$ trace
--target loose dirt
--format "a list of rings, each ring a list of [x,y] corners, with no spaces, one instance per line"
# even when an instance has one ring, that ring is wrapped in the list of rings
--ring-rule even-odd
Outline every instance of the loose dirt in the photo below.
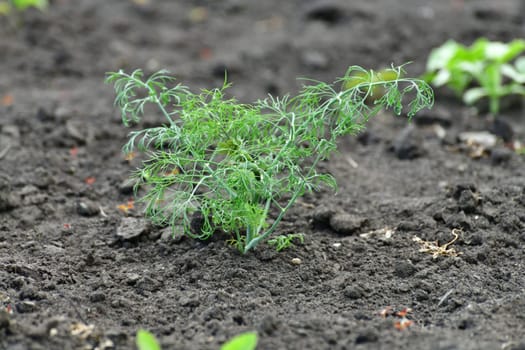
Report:
[[[133,349],[136,330],[143,327],[156,334],[165,349],[218,349],[227,339],[243,331],[256,330],[260,336],[259,349],[525,349],[525,159],[506,147],[513,141],[525,141],[525,117],[521,105],[513,105],[496,121],[461,104],[445,90],[436,91],[436,108],[422,113],[410,122],[387,111],[371,120],[367,132],[340,140],[340,152],[322,165],[338,179],[339,192],[324,191],[303,197],[280,226],[279,233],[305,233],[305,243],[278,254],[266,244],[243,256],[223,241],[201,242],[179,237],[172,239],[168,230],[149,225],[125,180],[141,158],[126,159],[121,150],[129,130],[121,126],[120,114],[112,105],[114,91],[103,83],[105,71],[141,68],[150,73],[164,67],[194,89],[220,86],[226,69],[233,86],[231,93],[244,102],[298,90],[301,76],[327,81],[343,74],[347,66],[356,64],[375,69],[410,61],[409,75],[422,74],[429,50],[450,38],[469,44],[479,36],[505,41],[525,36],[524,2],[508,0],[490,1],[373,0],[365,2],[329,1],[124,1],[82,1],[54,0],[46,13],[30,10],[18,18],[0,18],[0,349]],[[457,140],[466,131],[490,131],[500,136],[496,144],[481,148]],[[151,112],[137,128],[162,122],[160,117]],[[456,254],[434,254],[439,248]]]

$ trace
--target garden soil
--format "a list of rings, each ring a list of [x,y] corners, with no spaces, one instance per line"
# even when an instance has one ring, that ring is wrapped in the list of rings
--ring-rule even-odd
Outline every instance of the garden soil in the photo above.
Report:
[[[221,86],[226,70],[232,94],[244,102],[298,91],[300,76],[331,82],[353,64],[375,69],[411,62],[406,68],[410,76],[422,74],[430,50],[451,38],[467,44],[482,36],[504,42],[525,36],[525,2],[512,0],[482,1],[453,0],[286,1],[54,0],[46,13],[32,10],[0,20],[0,349],[135,349],[135,332],[143,327],[156,335],[165,349],[216,349],[235,334],[254,330],[260,335],[258,349],[525,349],[525,158],[511,149],[525,140],[525,116],[520,101],[512,101],[496,121],[479,108],[466,107],[446,90],[437,90],[435,107],[410,121],[387,110],[372,119],[365,133],[340,139],[339,152],[321,166],[338,180],[338,192],[327,190],[303,196],[279,226],[278,234],[304,233],[305,242],[279,253],[265,243],[243,256],[221,239],[194,241],[148,223],[126,180],[143,156],[127,157],[120,151],[130,129],[122,126],[119,111],[113,106],[114,92],[104,81],[106,71],[144,69],[148,74],[165,67],[194,90]],[[161,116],[149,110],[145,119],[132,129],[162,124]],[[475,139],[464,132],[483,132]]]

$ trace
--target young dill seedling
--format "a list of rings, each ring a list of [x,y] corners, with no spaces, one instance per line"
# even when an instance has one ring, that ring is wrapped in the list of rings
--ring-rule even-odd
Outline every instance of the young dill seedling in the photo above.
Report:
[[[268,240],[268,244],[274,246],[277,251],[279,252],[285,249],[287,249],[294,245],[292,241],[297,240],[301,243],[304,243],[304,235],[301,233],[298,234],[278,235]]]
[[[397,114],[402,113],[404,97],[409,98],[406,115],[410,118],[423,108],[433,106],[433,91],[423,80],[402,77],[403,67],[393,67],[389,70],[388,79],[380,80],[377,74],[357,66],[350,66],[344,77],[331,84],[309,80],[297,96],[269,97],[251,104],[244,104],[224,96],[228,83],[219,88],[193,93],[186,86],[176,83],[173,77],[162,71],[145,78],[141,69],[128,74],[123,71],[108,73],[107,81],[113,83],[117,94],[115,104],[120,108],[124,124],[139,121],[147,102],[157,106],[167,120],[165,125],[132,132],[123,152],[130,152],[137,147],[148,152],[149,157],[135,173],[136,186],[147,185],[147,191],[142,199],[146,204],[146,215],[159,225],[169,225],[173,228],[183,223],[186,235],[194,238],[205,239],[220,231],[228,233],[239,250],[245,253],[269,237],[287,212],[299,197],[324,185],[336,188],[336,181],[330,174],[318,172],[318,164],[336,150],[338,137],[359,132],[370,118],[384,108],[390,108]],[[201,222],[199,229],[191,228],[196,218]],[[381,96],[373,94],[381,86]],[[337,92],[336,85],[344,87]],[[366,101],[374,101],[370,106]]]

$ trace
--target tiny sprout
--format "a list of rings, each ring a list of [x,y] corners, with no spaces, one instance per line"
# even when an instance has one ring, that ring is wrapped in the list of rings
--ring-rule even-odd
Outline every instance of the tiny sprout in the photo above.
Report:
[[[237,335],[233,338],[223,345],[220,350],[255,350],[258,341],[258,337],[256,332],[248,332]]]
[[[268,240],[268,244],[269,244],[275,247],[278,252],[279,252],[290,247],[294,245],[293,242],[294,240],[298,240],[301,244],[304,243],[304,235],[301,233],[297,234],[280,235]]]
[[[234,337],[221,346],[220,350],[255,350],[258,341],[258,337],[256,332],[247,332],[238,335]],[[136,345],[138,350],[161,350],[161,346],[154,335],[146,330],[141,329],[137,331],[136,338]]]
[[[138,349],[139,350],[161,350],[161,348],[157,340],[153,334],[145,330],[141,329],[137,331],[136,338],[136,345]]]

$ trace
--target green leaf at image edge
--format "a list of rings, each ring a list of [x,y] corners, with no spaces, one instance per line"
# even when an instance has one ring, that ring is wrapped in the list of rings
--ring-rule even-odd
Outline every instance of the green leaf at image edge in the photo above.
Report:
[[[45,9],[48,5],[48,1],[46,0],[11,0],[13,6],[19,10],[24,10],[30,7],[35,7],[41,9]]]
[[[258,341],[258,337],[256,332],[247,332],[236,336],[222,346],[220,350],[255,350]]]
[[[136,345],[138,349],[139,350],[161,350],[161,348],[159,344],[154,335],[147,331],[140,329],[142,330],[138,330],[136,337]]]

